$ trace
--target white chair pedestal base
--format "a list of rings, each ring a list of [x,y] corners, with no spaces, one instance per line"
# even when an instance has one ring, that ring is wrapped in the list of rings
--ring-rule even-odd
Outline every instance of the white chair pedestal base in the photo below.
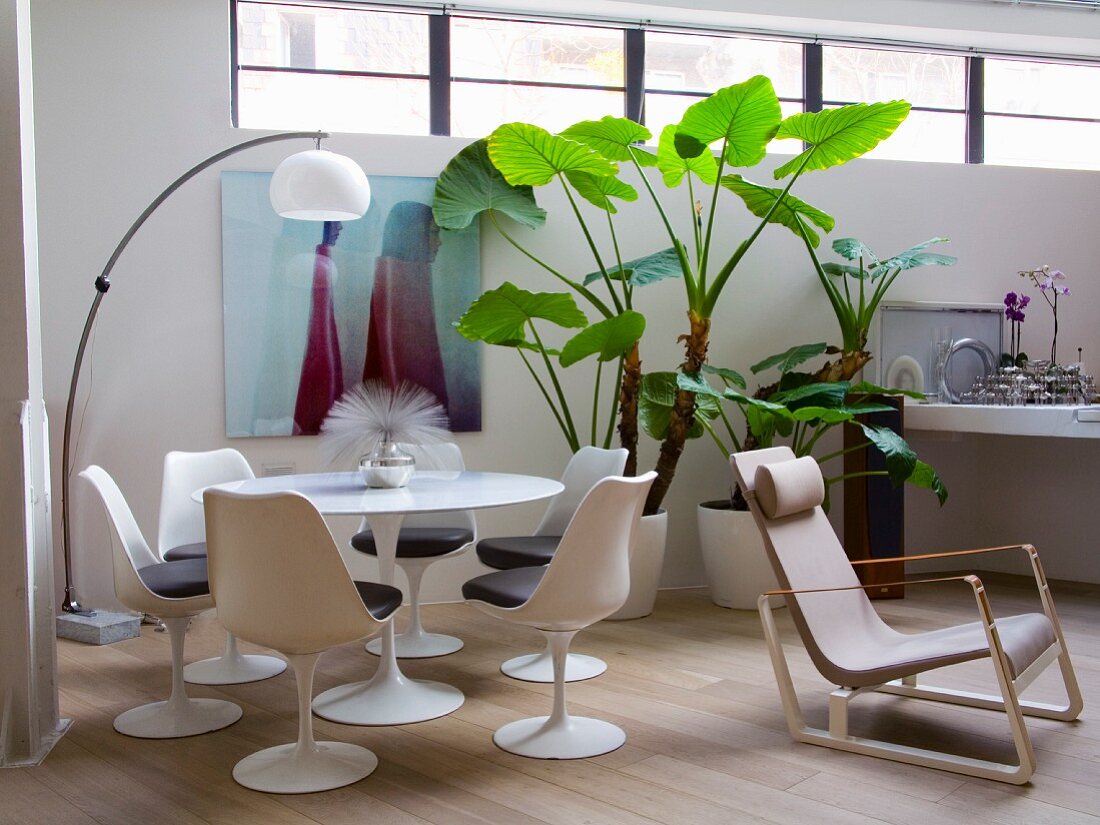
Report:
[[[443,683],[409,679],[400,672],[395,655],[392,621],[385,626],[382,637],[382,652],[376,673],[370,680],[338,686],[317,696],[312,703],[313,712],[325,719],[344,724],[375,726],[408,724],[433,719],[451,713],[464,703],[464,695],[459,689]]]
[[[405,573],[409,584],[410,612],[410,624],[407,630],[395,637],[395,657],[411,659],[428,658],[446,655],[456,652],[464,647],[462,640],[452,636],[425,632],[421,622],[420,590],[422,578],[426,568],[440,557],[401,559],[397,563]],[[380,656],[383,648],[383,638],[379,637],[371,640],[366,645],[366,649],[369,653]]]
[[[275,656],[252,654],[240,654],[234,634],[227,634],[226,648],[222,656],[202,660],[186,665],[183,672],[185,681],[192,684],[217,685],[239,684],[265,680],[281,673],[288,667],[285,661]]]
[[[227,727],[240,719],[243,710],[237,705],[227,701],[206,698],[194,699],[187,697],[183,677],[183,648],[190,617],[163,618],[170,636],[172,660],[172,692],[169,700],[156,702],[128,710],[116,717],[113,724],[116,731],[132,737],[157,739],[186,737],[205,733]]]
[[[501,672],[510,677],[519,680],[537,683],[554,683],[553,661],[549,648],[538,654],[530,654],[512,658],[504,662],[500,667]],[[607,663],[598,658],[581,654],[568,653],[566,657],[564,682],[584,681],[598,676],[607,670]]]
[[[400,659],[408,659],[431,658],[450,654],[462,649],[465,643],[459,638],[443,634],[427,633],[421,629],[419,633],[409,631],[395,636],[395,645],[396,657]],[[382,653],[383,641],[381,637],[368,641],[365,647],[368,652],[379,657]]]
[[[503,726],[494,733],[493,741],[501,749],[522,756],[545,759],[577,759],[597,756],[616,750],[625,743],[625,731],[610,723],[586,717],[570,716],[566,710],[565,693],[565,673],[569,644],[577,631],[554,631],[540,630],[547,639],[547,652],[543,654],[552,662],[554,689],[552,715],[522,719]],[[595,660],[605,667],[603,661]]]
[[[320,792],[345,786],[361,780],[372,773],[378,765],[378,759],[370,750],[353,744],[334,742],[316,742],[313,750],[305,750],[296,742],[265,749],[249,756],[237,763],[232,772],[234,780],[244,787],[261,792],[290,794]]]
[[[160,701],[128,710],[114,719],[113,726],[117,732],[131,737],[157,739],[178,738],[211,732],[231,725],[241,718],[242,708],[228,701],[203,698],[195,699],[184,697],[182,701]]]
[[[314,674],[321,653],[286,654],[294,671],[298,695],[299,729],[297,742],[267,748],[242,759],[234,767],[232,774],[235,781],[250,789],[270,793],[298,794],[325,791],[345,786],[361,780],[373,772],[379,763],[375,754],[366,748],[348,743],[315,741],[310,707]]]
[[[622,729],[605,721],[584,717],[566,715],[552,722],[550,716],[527,718],[510,723],[497,730],[493,737],[494,743],[503,750],[526,757],[546,759],[575,759],[593,757],[614,751],[625,743],[626,735]]]

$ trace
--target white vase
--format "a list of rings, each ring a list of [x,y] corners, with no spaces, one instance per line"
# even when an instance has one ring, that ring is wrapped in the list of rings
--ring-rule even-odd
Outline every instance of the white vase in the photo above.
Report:
[[[667,536],[667,511],[661,510],[656,514],[642,517],[636,533],[630,561],[630,590],[627,600],[617,612],[607,618],[611,620],[625,620],[641,618],[652,613],[662,570]]]
[[[730,510],[728,499],[701,503],[697,509],[698,526],[701,552],[712,601],[718,606],[735,609],[756,610],[758,597],[766,591],[779,589],[765,550],[763,539],[755,523],[751,512]],[[771,597],[772,607],[784,606],[783,597]]]

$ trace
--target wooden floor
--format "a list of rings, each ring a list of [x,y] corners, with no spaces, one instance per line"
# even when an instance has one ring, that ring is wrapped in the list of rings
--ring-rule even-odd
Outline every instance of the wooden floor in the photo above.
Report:
[[[229,772],[236,761],[255,750],[295,738],[295,687],[289,672],[261,683],[216,689],[195,687],[192,695],[228,698],[244,706],[243,720],[222,731],[182,740],[144,741],[115,734],[110,720],[123,709],[166,696],[169,668],[168,638],[146,626],[140,638],[101,648],[59,641],[63,713],[75,723],[41,767],[0,771],[0,823],[155,825],[162,823],[378,823],[611,825],[769,823],[824,825],[859,823],[1071,825],[1100,820],[1100,588],[1077,585],[1057,589],[1058,604],[1087,704],[1079,723],[1028,720],[1039,762],[1033,783],[1020,788],[793,743],[788,737],[756,613],[719,609],[699,589],[661,593],[655,614],[641,621],[600,624],[579,635],[574,649],[604,657],[611,667],[603,676],[568,688],[572,711],[614,721],[627,731],[627,746],[611,754],[587,761],[547,762],[512,756],[493,747],[491,730],[513,719],[549,712],[549,687],[508,680],[496,670],[502,658],[537,648],[536,633],[493,620],[462,604],[427,607],[426,625],[464,637],[466,648],[446,658],[406,663],[406,674],[457,684],[468,697],[463,707],[444,719],[396,728],[355,728],[314,720],[319,737],[359,743],[376,751],[381,763],[376,773],[351,787],[327,793],[289,797],[258,794],[236,786]],[[853,704],[853,731],[1005,759],[1012,754],[1005,720],[996,713],[872,695]],[[906,600],[878,603],[883,614],[900,629],[912,631],[975,618],[968,587],[911,588]],[[823,721],[827,686],[811,666],[783,610],[779,621],[811,723]],[[357,644],[333,650],[322,659],[316,690],[368,676],[377,662]],[[1003,615],[1037,607],[1022,579],[987,576],[995,608]],[[188,638],[188,661],[218,653],[224,636],[212,618],[197,619]],[[989,660],[944,670],[942,683],[960,687],[992,684]],[[1037,698],[1058,696],[1055,667],[1028,692]]]

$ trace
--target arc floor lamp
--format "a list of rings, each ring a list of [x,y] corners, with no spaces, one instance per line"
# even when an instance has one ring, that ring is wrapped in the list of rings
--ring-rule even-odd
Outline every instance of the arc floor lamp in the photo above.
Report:
[[[67,400],[63,440],[61,485],[63,546],[65,573],[63,612],[92,616],[94,612],[80,605],[73,585],[69,481],[74,409],[79,379],[89,337],[101,303],[111,284],[110,274],[122,253],[139,229],[155,210],[187,181],[215,163],[246,149],[273,142],[294,139],[313,139],[316,148],[290,155],[276,169],[272,177],[270,195],[273,208],[282,217],[302,220],[325,221],[341,221],[359,218],[366,212],[370,202],[370,185],[362,169],[348,157],[321,149],[320,142],[330,134],[322,132],[286,132],[245,141],[221,151],[198,163],[175,180],[149,204],[129,228],[116,247],[94,284],[96,292],[89,311],[78,346]]]

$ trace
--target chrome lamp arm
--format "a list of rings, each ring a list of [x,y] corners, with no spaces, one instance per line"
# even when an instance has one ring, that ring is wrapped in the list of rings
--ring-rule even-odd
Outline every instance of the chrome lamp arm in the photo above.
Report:
[[[314,139],[319,146],[320,140],[329,137],[329,133],[318,132],[287,132],[257,138],[240,143],[219,152],[200,162],[178,177],[147,206],[129,228],[116,247],[94,284],[96,293],[87,316],[76,353],[66,406],[62,454],[61,495],[62,499],[62,531],[65,577],[65,586],[62,611],[81,615],[95,615],[93,611],[79,605],[73,584],[70,510],[70,466],[73,418],[78,385],[88,340],[102,301],[110,286],[110,274],[121,255],[139,229],[158,207],[186,182],[212,165],[243,150],[269,143],[293,139]]]

